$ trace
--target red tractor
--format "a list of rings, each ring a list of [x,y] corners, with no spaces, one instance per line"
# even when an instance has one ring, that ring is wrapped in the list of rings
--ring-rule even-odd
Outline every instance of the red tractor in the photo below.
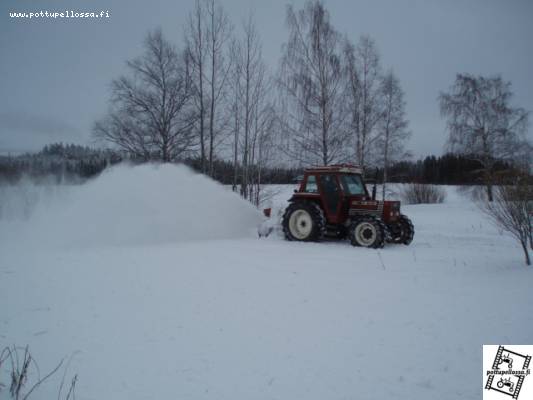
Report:
[[[362,169],[352,165],[343,164],[322,167],[318,167],[306,169],[298,189],[289,200],[290,204],[285,210],[282,221],[282,226],[286,239],[292,241],[316,241],[325,237],[344,238],[348,237],[352,245],[373,248],[382,248],[386,242],[400,243],[407,245],[412,242],[414,235],[414,229],[413,225],[408,217],[400,213],[400,201],[375,201],[375,184],[371,195],[369,194],[363,179]]]

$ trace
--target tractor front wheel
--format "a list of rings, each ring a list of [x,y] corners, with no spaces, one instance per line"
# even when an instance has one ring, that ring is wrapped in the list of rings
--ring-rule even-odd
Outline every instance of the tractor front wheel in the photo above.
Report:
[[[324,234],[325,228],[325,218],[321,208],[316,203],[300,201],[291,203],[287,208],[283,216],[282,223],[284,233],[287,240],[292,241],[316,241],[321,239]]]
[[[409,245],[412,241],[414,236],[414,227],[410,219],[406,216],[402,214],[397,221],[390,224],[388,226],[391,236],[388,241],[393,243]]]
[[[386,228],[383,222],[372,216],[364,216],[357,219],[350,224],[349,231],[349,235],[350,241],[353,246],[359,246],[371,248],[383,248],[386,236]]]
[[[409,245],[413,241],[414,235],[414,227],[411,221],[407,216],[402,214],[399,218],[398,222],[400,226],[401,235],[398,239],[398,243],[401,243],[405,245]]]

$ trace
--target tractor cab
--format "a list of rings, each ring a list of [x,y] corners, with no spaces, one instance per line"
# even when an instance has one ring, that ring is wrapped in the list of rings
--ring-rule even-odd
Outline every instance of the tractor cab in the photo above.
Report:
[[[306,170],[298,191],[294,194],[293,199],[299,198],[319,201],[329,223],[340,223],[346,216],[343,210],[350,201],[370,201],[371,198],[364,183],[361,169],[356,167],[350,166],[339,167],[335,166],[327,167],[311,168]]]

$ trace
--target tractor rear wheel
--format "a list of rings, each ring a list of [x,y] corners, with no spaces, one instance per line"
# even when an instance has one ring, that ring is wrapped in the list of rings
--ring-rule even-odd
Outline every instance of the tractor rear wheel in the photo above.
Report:
[[[352,222],[349,227],[349,235],[350,241],[353,246],[359,246],[371,248],[382,248],[384,245],[387,232],[386,233],[386,228],[382,221],[372,216],[361,216]]]
[[[282,220],[282,226],[286,239],[290,241],[316,241],[321,239],[324,235],[326,222],[323,211],[316,203],[302,201],[298,201],[290,204],[285,211]]]

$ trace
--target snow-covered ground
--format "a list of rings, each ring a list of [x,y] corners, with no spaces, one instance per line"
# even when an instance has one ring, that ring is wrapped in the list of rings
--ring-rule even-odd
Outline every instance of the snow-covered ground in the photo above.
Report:
[[[481,399],[482,390],[482,344],[531,344],[533,340],[533,270],[524,267],[521,251],[511,239],[501,234],[477,211],[476,206],[450,186],[445,204],[402,207],[415,223],[416,235],[411,246],[388,245],[382,251],[351,247],[347,242],[290,243],[275,235],[259,240],[252,230],[260,216],[236,196],[202,178],[180,171],[138,167],[133,176],[127,168],[52,198],[54,202],[39,198],[40,211],[26,213],[27,221],[0,219],[0,345],[29,345],[42,373],[54,367],[61,357],[72,357],[66,376],[78,375],[76,399],[197,399]],[[63,371],[40,388],[34,398],[56,398]],[[281,207],[294,186],[269,188],[277,194],[265,204]]]

